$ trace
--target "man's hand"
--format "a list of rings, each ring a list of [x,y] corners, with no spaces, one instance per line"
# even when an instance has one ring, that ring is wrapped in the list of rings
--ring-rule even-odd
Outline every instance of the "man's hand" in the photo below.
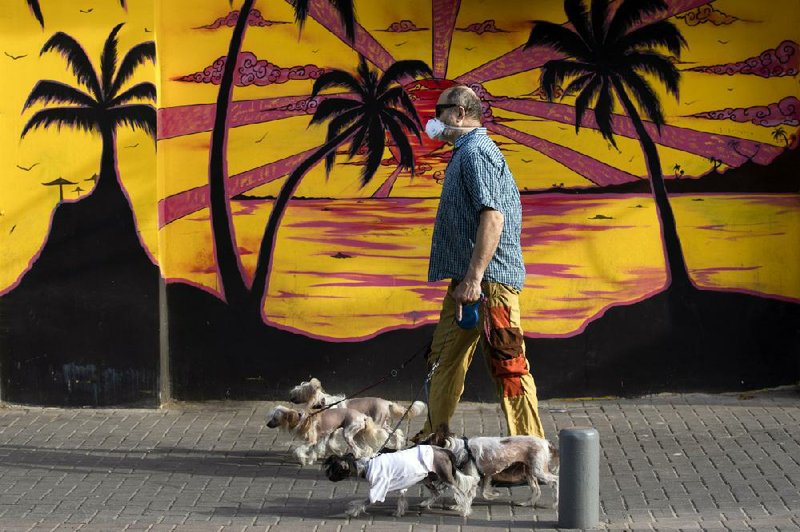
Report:
[[[456,303],[456,320],[461,321],[463,314],[462,305],[473,303],[480,299],[481,291],[480,282],[473,280],[464,280],[455,287],[452,296]]]

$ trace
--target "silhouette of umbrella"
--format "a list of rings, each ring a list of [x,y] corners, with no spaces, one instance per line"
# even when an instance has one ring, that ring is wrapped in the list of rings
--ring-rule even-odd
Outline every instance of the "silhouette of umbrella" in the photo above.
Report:
[[[48,186],[52,186],[59,185],[60,202],[63,201],[63,186],[66,185],[77,184],[77,183],[69,181],[60,177],[57,179],[46,183],[42,183],[43,185]]]
[[[98,175],[95,173],[89,178],[83,180],[86,181],[91,181],[95,183],[97,182]]]
[[[76,192],[78,196],[79,196],[81,192],[83,192],[84,188],[83,190],[80,186],[78,186],[72,191],[75,192]]]

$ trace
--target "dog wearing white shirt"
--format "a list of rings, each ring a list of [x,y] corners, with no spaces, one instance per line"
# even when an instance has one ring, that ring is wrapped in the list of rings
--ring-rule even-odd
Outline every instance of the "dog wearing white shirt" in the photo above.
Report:
[[[412,448],[379,455],[369,458],[356,459],[351,453],[343,457],[333,456],[326,459],[323,466],[329,480],[337,482],[350,477],[364,478],[370,483],[369,498],[365,500],[361,499],[351,502],[346,513],[352,518],[366,512],[367,505],[384,501],[388,492],[399,491],[398,505],[394,515],[398,517],[403,516],[408,507],[405,495],[408,488],[422,481],[431,492],[431,498],[423,502],[421,506],[425,508],[430,507],[429,501],[440,498],[444,489],[448,487],[452,489],[456,502],[456,509],[465,517],[470,515],[472,501],[476,494],[477,480],[458,471],[455,465],[456,461],[455,455],[451,451],[430,445],[420,445]]]

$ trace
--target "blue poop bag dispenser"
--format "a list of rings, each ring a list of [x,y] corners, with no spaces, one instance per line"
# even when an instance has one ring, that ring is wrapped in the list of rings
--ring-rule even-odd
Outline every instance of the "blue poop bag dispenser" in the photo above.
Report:
[[[463,329],[469,330],[474,328],[477,324],[479,320],[479,306],[484,297],[481,293],[481,298],[473,303],[462,305],[462,316],[461,320],[456,320],[456,324]]]

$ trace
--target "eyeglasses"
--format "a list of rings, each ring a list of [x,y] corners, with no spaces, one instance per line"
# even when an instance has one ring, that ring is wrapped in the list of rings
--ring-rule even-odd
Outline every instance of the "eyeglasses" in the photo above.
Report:
[[[455,104],[449,103],[447,104],[436,104],[435,109],[436,115],[434,115],[438,118],[444,110],[449,108],[458,107],[458,104]]]

